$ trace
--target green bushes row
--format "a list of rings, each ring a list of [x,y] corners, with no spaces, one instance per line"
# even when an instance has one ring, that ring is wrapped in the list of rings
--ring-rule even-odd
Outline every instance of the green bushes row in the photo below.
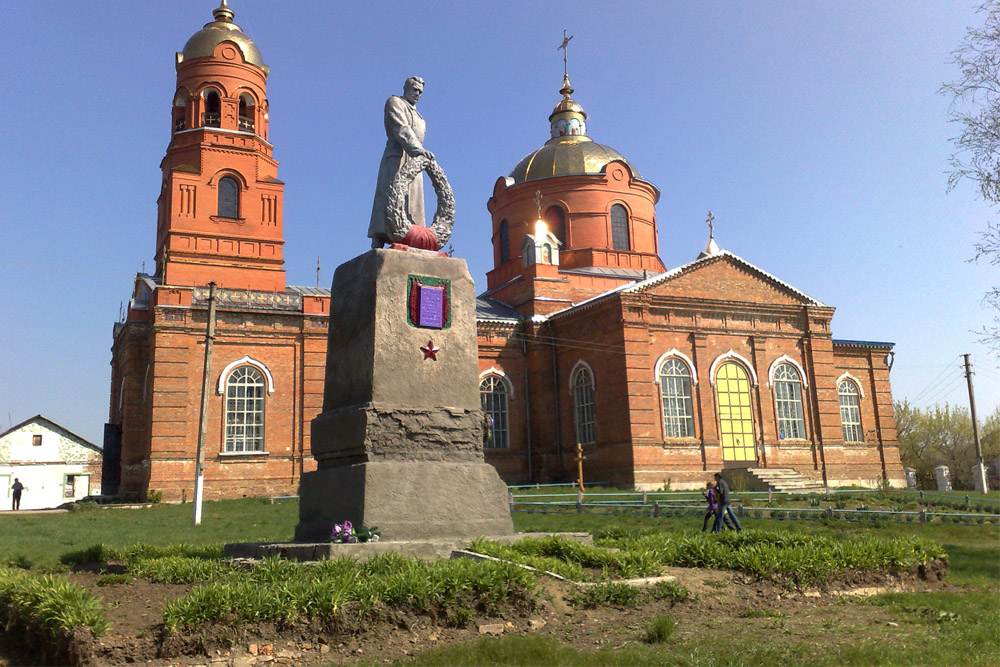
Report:
[[[272,622],[284,626],[307,620],[331,622],[341,613],[368,615],[378,614],[384,607],[441,616],[449,621],[458,613],[463,618],[472,618],[471,609],[494,615],[504,603],[534,604],[535,574],[509,563],[480,562],[463,559],[440,561],[421,561],[394,554],[383,554],[363,563],[350,559],[327,560],[311,566],[269,557],[250,569],[218,574],[214,581],[195,587],[187,595],[165,604],[163,615],[167,631],[197,628],[206,623],[244,624],[251,622]]]
[[[57,645],[77,628],[87,628],[96,638],[108,630],[109,624],[99,599],[88,591],[62,577],[51,575],[36,575],[18,569],[0,568],[0,619],[7,628],[32,628],[37,632],[41,632],[46,640]]]

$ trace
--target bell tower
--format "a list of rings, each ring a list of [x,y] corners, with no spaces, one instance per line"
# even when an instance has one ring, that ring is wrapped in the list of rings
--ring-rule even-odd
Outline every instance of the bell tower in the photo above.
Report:
[[[212,280],[224,288],[283,292],[286,286],[283,265],[283,183],[277,177],[277,164],[272,155],[272,145],[267,141],[269,120],[266,82],[269,71],[255,43],[233,22],[234,13],[224,0],[213,12],[213,20],[192,36],[176,56],[177,85],[173,96],[170,123],[171,138],[161,165],[162,185],[158,201],[156,248],[156,277],[161,284],[175,286],[202,286]]]

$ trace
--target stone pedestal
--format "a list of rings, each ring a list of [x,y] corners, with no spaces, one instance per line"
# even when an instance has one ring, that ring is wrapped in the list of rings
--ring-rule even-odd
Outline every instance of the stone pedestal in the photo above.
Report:
[[[482,455],[483,416],[480,408],[474,286],[464,261],[422,251],[373,250],[338,267],[333,280],[323,411],[312,423],[311,449],[319,469],[303,475],[300,484],[300,519],[295,536],[296,541],[327,541],[333,524],[349,520],[356,525],[378,526],[383,541],[513,534],[505,485]],[[420,317],[421,287],[439,290],[441,320]]]
[[[950,480],[950,471],[948,467],[942,465],[934,468],[938,490],[943,491],[952,491],[952,486]]]

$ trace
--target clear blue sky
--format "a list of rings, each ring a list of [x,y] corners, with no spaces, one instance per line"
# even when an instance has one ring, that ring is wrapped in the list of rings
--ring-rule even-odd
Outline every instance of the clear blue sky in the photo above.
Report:
[[[574,35],[569,54],[574,97],[588,111],[590,136],[620,151],[663,192],[657,211],[663,260],[670,267],[692,260],[706,244],[705,212],[714,211],[718,244],[835,308],[834,337],[895,342],[894,397],[928,402],[968,403],[958,355],[972,353],[980,418],[1000,404],[1000,374],[995,357],[970,333],[988,321],[980,297],[998,277],[996,267],[968,263],[977,234],[993,214],[967,186],[947,195],[945,171],[955,127],[947,122],[948,100],[935,92],[956,73],[946,62],[969,24],[977,21],[971,3],[909,0],[894,2],[508,2],[504,3],[436,2],[363,3],[230,0],[238,24],[256,41],[269,67],[270,135],[286,186],[284,218],[287,282],[313,286],[317,255],[322,261],[321,283],[328,287],[334,267],[368,248],[365,234],[382,146],[382,104],[413,73],[427,80],[420,108],[428,123],[426,146],[436,154],[456,191],[457,221],[453,244],[481,287],[491,266],[490,219],[485,206],[495,181],[548,138],[547,117],[559,97],[562,29]],[[175,51],[212,16],[213,0],[162,2],[0,2],[1,92],[0,243],[0,419],[5,427],[39,413],[98,443],[108,415],[111,331],[137,271],[153,268],[158,167],[169,139]]]

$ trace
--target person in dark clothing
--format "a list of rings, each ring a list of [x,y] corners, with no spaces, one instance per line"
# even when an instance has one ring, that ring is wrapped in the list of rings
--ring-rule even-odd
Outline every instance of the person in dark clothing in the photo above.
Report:
[[[18,478],[15,478],[11,488],[12,492],[12,510],[17,511],[20,507],[21,497],[24,486],[20,483]]]
[[[724,521],[724,517],[728,516],[731,520],[737,532],[742,530],[741,524],[730,506],[731,498],[731,494],[728,484],[720,472],[714,475],[716,481],[717,499],[716,517],[712,532],[717,533],[721,532]]]

